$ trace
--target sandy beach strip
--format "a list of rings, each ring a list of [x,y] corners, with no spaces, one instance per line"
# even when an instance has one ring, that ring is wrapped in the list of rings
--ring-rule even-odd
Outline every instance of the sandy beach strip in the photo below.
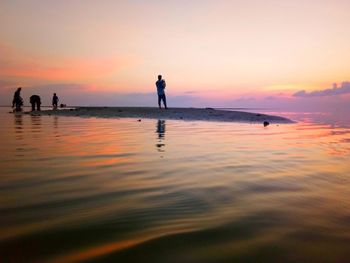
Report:
[[[265,122],[274,123],[293,123],[293,121],[283,117],[263,114],[238,111],[217,110],[212,108],[177,108],[161,109],[149,107],[79,107],[72,109],[48,110],[40,112],[40,114],[47,115],[70,116],[90,117],[113,118],[136,118],[140,119],[144,118],[151,119],[179,120],[196,121],[209,121],[232,122],[240,122],[261,123]]]

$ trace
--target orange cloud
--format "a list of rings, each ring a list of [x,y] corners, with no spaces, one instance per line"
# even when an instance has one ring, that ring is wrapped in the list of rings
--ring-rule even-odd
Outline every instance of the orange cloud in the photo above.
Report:
[[[0,44],[0,77],[7,78],[29,78],[41,80],[58,81],[85,81],[103,78],[107,78],[118,74],[118,72],[127,67],[134,65],[138,61],[134,58],[128,57],[97,58],[64,58],[36,56],[35,58],[32,56],[10,48]]]

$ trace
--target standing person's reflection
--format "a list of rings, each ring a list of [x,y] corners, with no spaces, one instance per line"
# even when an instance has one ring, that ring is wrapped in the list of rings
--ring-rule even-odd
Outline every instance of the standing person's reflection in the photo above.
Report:
[[[58,127],[58,116],[53,116],[53,126],[56,130]]]
[[[158,143],[156,145],[158,151],[160,152],[164,152],[164,148],[165,144],[161,142],[164,140],[165,132],[165,120],[158,120],[156,128],[156,132],[158,135]]]
[[[58,116],[53,116],[53,120],[54,136],[56,137],[60,137],[59,133],[58,124]]]

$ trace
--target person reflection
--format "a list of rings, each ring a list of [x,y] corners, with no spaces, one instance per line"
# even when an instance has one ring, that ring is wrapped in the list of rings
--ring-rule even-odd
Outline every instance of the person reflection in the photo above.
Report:
[[[58,116],[53,116],[53,125],[54,131],[53,129],[54,135],[54,137],[59,138],[60,136],[58,126]]]
[[[159,120],[158,119],[156,128],[156,132],[158,135],[158,143],[156,145],[157,150],[160,152],[164,152],[164,148],[165,144],[163,142],[165,134],[165,126],[166,128],[165,120]]]
[[[53,116],[53,126],[56,130],[58,127],[58,116]]]
[[[21,114],[14,114],[14,124],[16,136],[16,139],[23,139],[23,115]]]
[[[33,134],[40,133],[41,133],[41,116],[39,115],[31,115],[31,131]]]

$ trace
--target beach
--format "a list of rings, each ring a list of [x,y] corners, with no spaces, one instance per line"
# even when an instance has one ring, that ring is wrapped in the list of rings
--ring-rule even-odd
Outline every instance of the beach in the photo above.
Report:
[[[350,0],[330,1],[254,1],[88,1],[0,0],[0,216],[0,263],[206,263],[249,262],[293,263],[298,262],[350,262],[350,78],[348,62],[350,58]]]
[[[294,123],[290,119],[278,116],[264,114],[239,111],[218,110],[211,108],[177,108],[161,109],[149,107],[78,107],[73,109],[55,110],[48,110],[40,112],[40,114],[47,115],[72,116],[89,117],[116,118],[160,119],[167,120],[208,121],[233,122],[264,123],[264,122],[275,123]],[[32,114],[38,114],[37,112]]]

